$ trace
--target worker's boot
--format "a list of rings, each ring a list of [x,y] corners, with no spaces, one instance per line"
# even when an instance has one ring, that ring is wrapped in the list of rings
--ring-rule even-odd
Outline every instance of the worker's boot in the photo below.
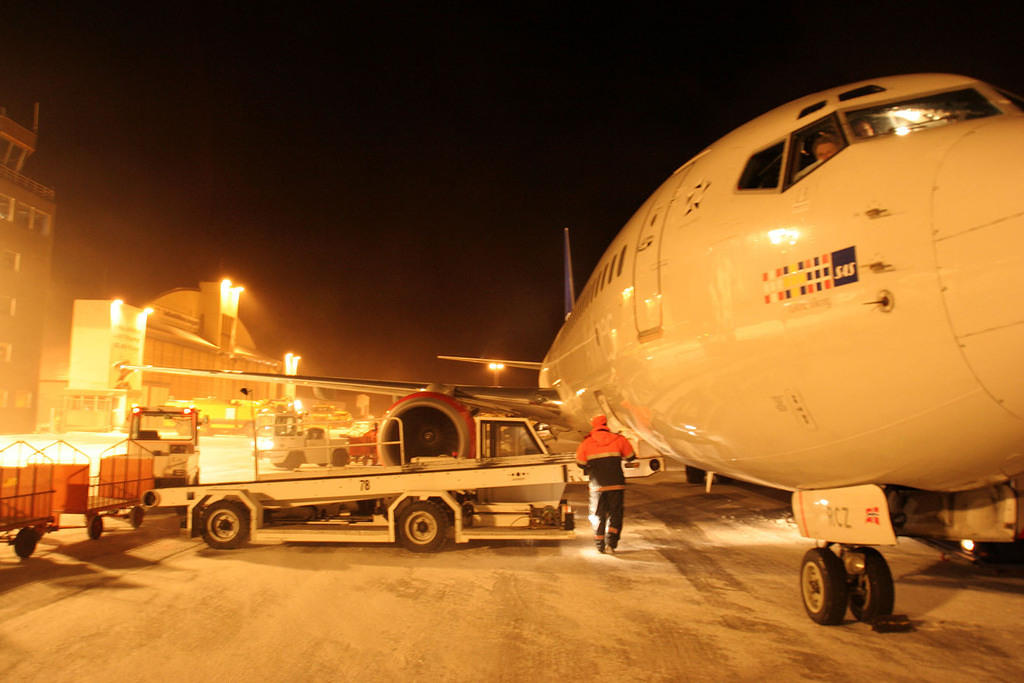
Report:
[[[603,539],[595,539],[595,545],[599,553],[604,553],[606,548],[605,543]]]

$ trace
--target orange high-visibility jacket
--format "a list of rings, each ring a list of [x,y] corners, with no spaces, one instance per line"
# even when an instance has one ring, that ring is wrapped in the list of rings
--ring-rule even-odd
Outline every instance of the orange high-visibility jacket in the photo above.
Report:
[[[625,488],[625,480],[621,466],[621,460],[635,457],[629,441],[623,436],[611,432],[603,426],[592,430],[579,447],[576,454],[577,464],[588,474],[591,489],[602,491]]]

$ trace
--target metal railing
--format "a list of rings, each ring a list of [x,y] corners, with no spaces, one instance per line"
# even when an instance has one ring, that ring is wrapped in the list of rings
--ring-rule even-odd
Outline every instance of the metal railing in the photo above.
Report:
[[[45,186],[5,166],[0,165],[0,176],[31,191],[40,197],[53,200],[55,197],[55,193],[54,189]]]

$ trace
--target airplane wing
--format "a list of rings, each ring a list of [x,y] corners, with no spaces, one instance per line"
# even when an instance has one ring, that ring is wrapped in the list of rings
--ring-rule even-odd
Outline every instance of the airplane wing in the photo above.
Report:
[[[500,364],[506,367],[521,368],[523,369],[540,370],[542,366],[542,362],[530,361],[518,361],[499,359],[468,357],[464,357],[439,355],[436,357],[439,359],[478,364]]]
[[[283,375],[268,373],[121,364],[124,369],[165,374],[200,376],[241,381],[265,382],[371,393],[383,395],[401,396],[420,391],[427,391],[445,394],[471,407],[498,411],[521,416],[556,425],[569,425],[568,420],[563,417],[557,392],[553,389],[448,385],[435,383],[322,377],[302,375]]]

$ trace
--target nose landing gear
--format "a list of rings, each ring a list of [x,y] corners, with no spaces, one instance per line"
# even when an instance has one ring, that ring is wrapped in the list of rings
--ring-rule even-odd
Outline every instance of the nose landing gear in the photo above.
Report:
[[[894,601],[894,587],[891,573],[885,560],[879,552],[873,548],[840,546],[838,556],[830,546],[810,549],[803,558],[800,575],[800,587],[805,609],[809,617],[819,624],[832,625],[842,623],[848,606],[853,616],[859,621],[873,623],[892,614]]]

